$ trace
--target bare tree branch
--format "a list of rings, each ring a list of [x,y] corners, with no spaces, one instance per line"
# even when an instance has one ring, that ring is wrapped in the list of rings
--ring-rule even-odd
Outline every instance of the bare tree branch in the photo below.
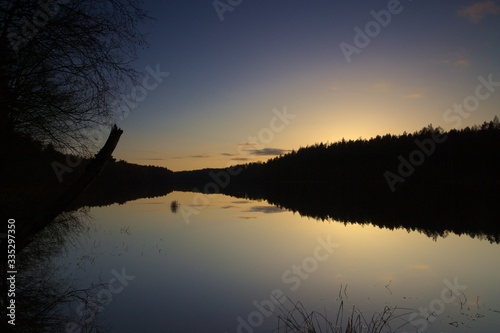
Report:
[[[128,89],[129,85],[137,83],[138,74],[131,64],[137,57],[138,48],[147,46],[145,35],[139,27],[152,19],[140,7],[141,1],[131,0],[91,0],[51,1],[16,0],[0,2],[0,118],[1,130],[29,133],[37,140],[53,144],[57,147],[80,152],[88,148],[92,142],[88,134],[89,130],[108,123],[112,116],[111,103]]]

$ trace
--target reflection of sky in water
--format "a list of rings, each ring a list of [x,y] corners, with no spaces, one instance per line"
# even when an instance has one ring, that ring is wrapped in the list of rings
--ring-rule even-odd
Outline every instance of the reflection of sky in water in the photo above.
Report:
[[[446,279],[468,286],[465,292],[467,299],[461,310],[458,302],[446,305],[444,311],[426,331],[470,332],[469,325],[475,331],[493,331],[494,324],[500,320],[500,292],[497,287],[500,270],[498,263],[499,245],[451,234],[435,241],[420,233],[333,222],[322,222],[283,210],[261,201],[238,200],[222,195],[209,195],[207,207],[192,215],[188,225],[180,213],[173,214],[170,209],[171,200],[187,206],[193,202],[193,193],[175,192],[161,198],[143,199],[121,205],[91,209],[95,220],[88,240],[81,239],[82,248],[68,253],[66,257],[74,262],[83,256],[94,257],[94,264],[87,262],[84,270],[80,267],[79,272],[85,284],[96,281],[99,275],[104,282],[111,277],[111,270],[126,267],[126,273],[137,277],[106,307],[107,323],[116,332],[236,332],[239,316],[245,318],[256,309],[252,302],[270,299],[271,291],[278,288],[294,301],[300,301],[310,310],[337,310],[339,289],[347,285],[347,298],[370,317],[373,311],[382,311],[385,305],[410,308],[429,307],[432,301],[440,298]],[[291,271],[293,265],[300,267],[314,256],[319,239],[328,239],[340,245],[326,260],[317,263],[317,268],[300,278]],[[276,329],[276,319],[270,316],[256,332]],[[459,323],[458,329],[448,324],[455,321]],[[486,317],[473,318],[478,313]],[[288,279],[282,279],[286,271]],[[336,317],[332,311],[331,321]]]

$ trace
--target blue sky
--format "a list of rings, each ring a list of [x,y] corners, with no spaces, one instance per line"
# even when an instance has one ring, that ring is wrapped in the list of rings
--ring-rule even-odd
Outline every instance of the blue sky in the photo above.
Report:
[[[463,127],[490,120],[500,112],[500,88],[493,83],[500,80],[500,1],[367,1],[223,0],[218,1],[148,1],[143,5],[157,21],[143,28],[149,33],[150,47],[141,52],[136,67],[147,75],[146,66],[170,73],[155,89],[151,90],[126,119],[117,122],[125,131],[115,153],[116,157],[135,163],[165,166],[173,170],[187,170],[208,167],[224,167],[228,165],[266,159],[290,150],[320,142],[373,137],[379,134],[413,132],[431,123],[444,128]],[[478,77],[493,81],[492,92],[486,86],[478,89],[482,97],[465,116],[454,111],[446,113],[454,104],[473,103],[477,86],[482,84]],[[358,36],[357,52],[347,59],[340,45],[344,43],[356,47],[356,35],[359,30],[369,38],[369,42]],[[277,114],[288,114],[285,122],[278,123]],[[385,20],[380,23],[375,20],[373,12]]]

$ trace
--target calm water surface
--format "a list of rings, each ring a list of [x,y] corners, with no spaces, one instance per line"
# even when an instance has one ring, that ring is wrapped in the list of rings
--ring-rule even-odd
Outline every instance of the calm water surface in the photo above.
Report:
[[[67,247],[67,251],[53,260],[56,265],[66,267],[65,274],[72,277],[78,287],[83,288],[99,282],[113,282],[98,295],[105,300],[96,318],[85,307],[74,304],[68,309],[77,322],[95,322],[113,332],[271,332],[278,327],[278,320],[267,309],[272,308],[279,314],[278,299],[300,301],[308,311],[325,312],[331,321],[335,321],[341,295],[345,304],[344,315],[348,316],[354,304],[369,319],[374,312],[382,312],[385,306],[417,309],[397,311],[403,321],[414,321],[399,331],[454,332],[496,332],[500,321],[500,246],[487,241],[451,234],[444,238],[432,239],[421,233],[329,221],[323,222],[298,215],[260,201],[243,200],[218,194],[203,196],[208,200],[192,205],[195,192],[173,192],[164,197],[138,200],[124,204],[91,209],[90,228]],[[181,203],[177,213],[172,213],[170,204],[174,199]],[[394,320],[394,329],[401,324],[401,320]]]

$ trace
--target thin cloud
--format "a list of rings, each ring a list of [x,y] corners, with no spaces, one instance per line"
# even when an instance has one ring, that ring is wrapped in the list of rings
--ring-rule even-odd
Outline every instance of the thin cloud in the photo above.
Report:
[[[214,157],[213,155],[205,154],[198,154],[198,155],[180,156],[174,156],[169,158],[174,159],[183,159],[194,158],[198,158],[202,159],[205,158],[209,158]]]
[[[239,146],[253,146],[257,145],[257,143],[245,142],[237,144]]]
[[[463,7],[458,11],[458,15],[468,20],[473,23],[478,23],[483,20],[483,18],[489,14],[496,15],[500,14],[500,6],[493,1],[490,0],[488,1],[477,2],[471,5]]]
[[[391,87],[390,86],[389,82],[385,81],[381,81],[372,85],[372,87],[378,90],[386,91],[387,90]]]
[[[454,65],[459,66],[468,66],[470,63],[470,61],[466,59],[460,59],[456,61],[455,61]]]
[[[139,153],[143,153],[160,154],[164,154],[168,153],[166,151],[152,150],[145,150],[139,149],[137,150],[132,150],[135,152]]]
[[[466,67],[470,65],[470,60],[465,56],[459,52],[457,52],[450,55],[445,59],[439,62],[446,65],[450,65],[460,67]]]
[[[229,157],[236,156],[239,154],[229,153],[221,153],[222,156],[228,156]]]
[[[422,270],[428,270],[431,268],[427,265],[411,265],[410,267],[415,269]]]
[[[153,161],[162,161],[167,159],[164,158],[134,158],[134,160]]]
[[[264,149],[248,150],[249,153],[253,155],[264,156],[272,156],[285,154],[286,153],[291,151],[289,150],[288,150],[277,148],[262,148]]]
[[[235,161],[247,161],[251,160],[250,158],[240,157],[238,158],[233,158],[230,160]]]
[[[193,158],[209,158],[213,156],[211,155],[205,154],[202,154],[198,155],[191,155],[188,157]]]
[[[409,99],[419,99],[423,97],[423,95],[419,93],[412,93],[414,94],[409,94],[404,96],[404,98]]]

